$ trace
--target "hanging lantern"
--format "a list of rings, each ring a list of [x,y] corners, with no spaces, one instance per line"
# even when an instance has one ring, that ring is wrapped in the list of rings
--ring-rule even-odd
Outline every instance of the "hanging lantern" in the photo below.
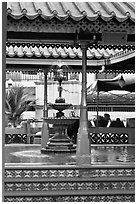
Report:
[[[119,80],[119,85],[122,89],[124,87],[125,83],[124,78],[123,80],[123,76],[121,76],[121,78]]]

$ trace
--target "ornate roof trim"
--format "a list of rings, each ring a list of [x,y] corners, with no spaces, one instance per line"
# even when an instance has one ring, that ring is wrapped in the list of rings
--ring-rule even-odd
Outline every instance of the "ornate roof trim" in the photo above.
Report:
[[[54,17],[60,20],[60,21],[64,21],[69,18],[73,19],[75,21],[79,21],[85,18],[89,20],[90,21],[94,21],[99,17],[103,19],[104,21],[108,21],[114,18],[118,20],[116,21],[122,22],[128,19],[131,19],[134,23],[135,21],[135,2],[7,2],[7,15],[9,15],[13,18],[17,20],[20,19],[25,16],[30,20],[34,20],[35,19],[39,16],[46,20],[50,20],[54,18]]]
[[[6,58],[6,64],[21,64],[40,65],[47,65],[51,66],[53,64],[58,63],[59,60],[57,59],[50,59],[44,60],[46,59],[42,59],[36,58],[38,59],[28,58],[19,58],[13,57],[11,58]],[[132,51],[128,53],[121,53],[121,55],[112,57],[107,60],[106,59],[94,60],[87,60],[87,66],[96,66],[109,65],[117,63],[131,58],[135,57],[135,51]],[[78,66],[82,66],[82,60],[80,59],[61,59],[61,62],[68,65],[72,66],[74,65]]]
[[[21,43],[16,42],[12,43],[7,43],[6,46],[6,53],[7,57],[13,58],[43,58],[47,59],[51,58],[56,59],[82,59],[82,51],[80,47],[76,48],[77,47],[66,46],[47,44],[41,44],[31,43],[33,44],[27,43]],[[106,46],[101,45],[95,46],[97,45],[88,47],[87,54],[87,59],[91,60],[108,59],[112,58],[114,59],[118,59],[124,56],[128,57],[131,54],[135,55],[134,54],[134,46],[125,46],[124,50],[122,46],[114,46],[110,45]]]

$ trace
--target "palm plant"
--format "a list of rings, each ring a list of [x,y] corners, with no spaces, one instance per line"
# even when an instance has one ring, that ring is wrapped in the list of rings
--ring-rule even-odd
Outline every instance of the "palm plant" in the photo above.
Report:
[[[35,100],[28,102],[28,97],[33,93],[28,93],[27,88],[22,87],[24,86],[15,85],[7,89],[6,91],[5,100],[5,113],[8,117],[9,122],[12,124],[12,127],[16,127],[21,121],[21,114],[25,111],[27,111],[30,106],[34,106],[35,104]]]

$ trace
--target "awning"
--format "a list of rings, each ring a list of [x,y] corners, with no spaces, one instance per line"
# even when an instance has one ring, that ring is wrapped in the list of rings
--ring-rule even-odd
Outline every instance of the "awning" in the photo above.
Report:
[[[125,91],[112,91],[108,92],[101,92],[99,95],[99,104],[104,107],[108,106],[106,107],[113,106],[118,107],[123,105],[124,106],[134,106],[135,104],[135,93],[133,92],[129,93],[131,92],[126,93],[128,92],[125,93]],[[93,92],[92,94],[88,94],[87,97],[87,102],[88,106],[95,106],[97,103],[97,92]]]
[[[11,17],[15,19],[19,19],[25,16],[29,19],[31,20],[35,19],[39,16],[46,20],[50,20],[54,18],[56,18],[62,21],[63,21],[69,18],[73,19],[75,21],[79,21],[85,18],[86,18],[90,21],[94,21],[98,18],[102,18],[106,22],[112,19],[113,18],[117,19],[120,22],[122,22],[129,18],[133,21],[135,21],[135,2],[7,2],[7,14],[11,16]]]
[[[135,74],[121,74],[116,77],[112,79],[99,79],[94,83],[89,86],[87,90],[87,93],[90,94],[94,91],[98,91],[99,92],[103,91],[105,92],[115,90],[120,90],[132,92],[135,92]]]

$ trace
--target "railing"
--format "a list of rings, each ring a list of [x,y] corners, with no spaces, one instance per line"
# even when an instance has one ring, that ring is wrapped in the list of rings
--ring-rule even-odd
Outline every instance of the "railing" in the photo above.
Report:
[[[98,111],[103,112],[135,112],[135,106],[133,105],[125,105],[127,104],[119,105],[114,105],[108,104],[110,105],[101,105],[98,107]],[[88,111],[92,111],[93,113],[93,111],[97,112],[97,105],[91,105],[93,106],[89,105],[88,106]]]
[[[135,129],[133,126],[132,128],[128,127],[124,128],[102,127],[94,127],[89,129],[90,136],[91,140],[91,144],[135,144]],[[31,126],[32,120],[27,120],[22,128],[5,128],[5,142],[6,144],[15,143],[23,143],[27,144],[34,143],[34,138],[37,132],[41,131],[41,127],[34,127],[34,128]],[[53,134],[53,128],[50,128],[50,133]],[[42,123],[42,121],[35,121],[35,123]]]
[[[31,123],[35,121],[31,120],[24,120],[23,126],[19,128],[15,128],[7,127],[5,129],[5,144],[18,143],[30,144],[33,143],[34,137],[34,136],[37,132],[41,130],[41,128],[39,127],[34,127],[36,128],[31,127]],[[42,121],[37,121],[37,123],[42,123]]]
[[[19,71],[6,71],[6,80],[12,79],[14,81],[28,80],[29,81],[40,81],[38,80],[44,81],[44,72],[40,71],[42,72],[30,71],[23,71],[25,72]],[[64,76],[65,75],[67,80],[79,80],[79,73],[77,72],[64,72]],[[47,78],[49,79],[47,80],[54,80],[55,76],[55,73],[53,72],[48,72]]]
[[[28,134],[26,129],[24,127],[22,128],[12,128],[6,127],[5,130],[5,144],[18,143],[25,143],[29,142],[27,141],[28,139],[27,134]]]
[[[102,127],[94,127],[89,129],[91,140],[91,144],[135,144],[135,128],[124,128]]]

